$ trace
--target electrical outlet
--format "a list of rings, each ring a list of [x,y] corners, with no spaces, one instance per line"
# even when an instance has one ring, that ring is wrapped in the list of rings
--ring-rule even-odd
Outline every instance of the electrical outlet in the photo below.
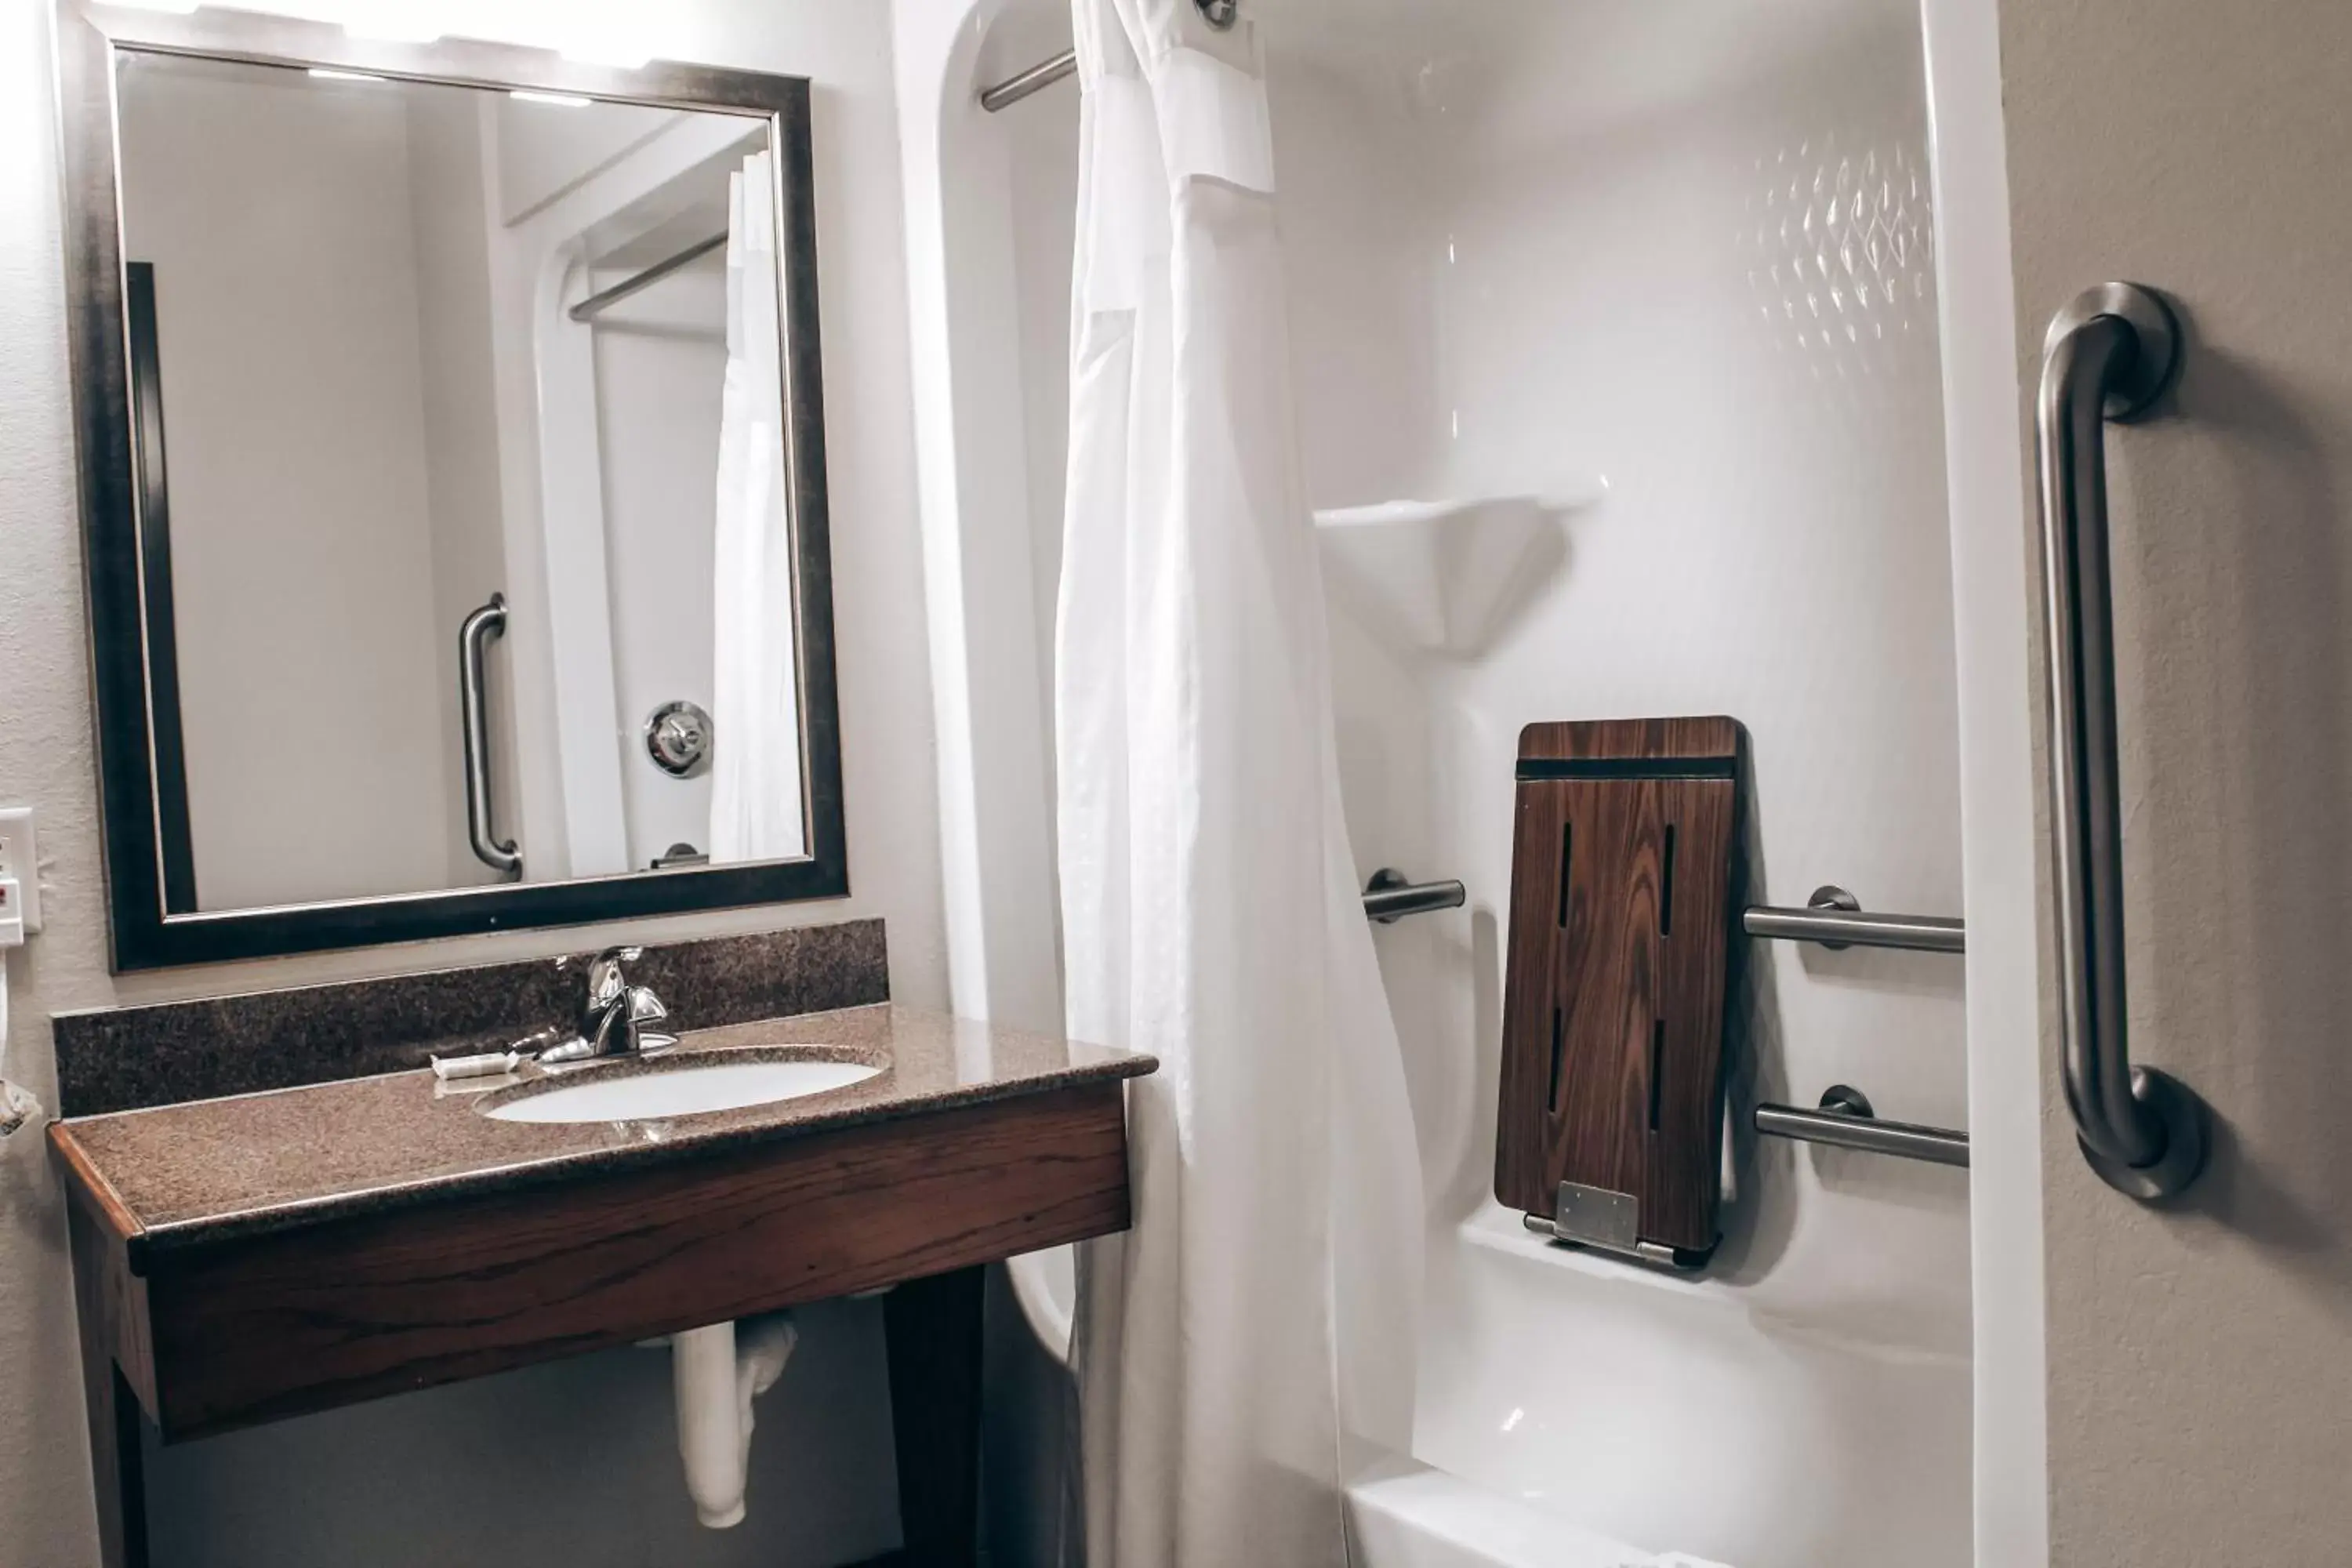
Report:
[[[0,879],[14,879],[19,883],[21,913],[25,931],[29,935],[41,930],[40,876],[33,807],[0,807]]]

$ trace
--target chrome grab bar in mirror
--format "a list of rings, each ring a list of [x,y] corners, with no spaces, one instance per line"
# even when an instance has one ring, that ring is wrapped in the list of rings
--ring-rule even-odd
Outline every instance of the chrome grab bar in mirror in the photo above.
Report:
[[[2104,425],[2143,416],[2172,375],[2181,350],[2173,312],[2155,292],[2129,283],[2105,283],[2084,292],[2056,315],[2048,332],[2037,407],[2040,518],[2045,563],[2053,878],[2063,986],[2061,1022],[2065,1093],[2086,1161],[2107,1184],[2143,1201],[2178,1193],[2195,1180],[2203,1156],[2202,1106],[2191,1091],[2161,1072],[2132,1066],[2128,1047],[2114,640]]]
[[[470,614],[462,625],[460,636],[460,687],[463,734],[463,759],[469,843],[477,858],[510,879],[520,879],[523,862],[514,841],[499,841],[494,830],[484,666],[487,644],[505,632],[508,612],[502,594],[494,594],[488,604]]]
[[[1753,1115],[1758,1133],[1966,1168],[1969,1162],[1969,1136],[1963,1131],[1877,1120],[1873,1106],[1862,1091],[1839,1084],[1824,1093],[1816,1111],[1782,1105],[1759,1103]]]

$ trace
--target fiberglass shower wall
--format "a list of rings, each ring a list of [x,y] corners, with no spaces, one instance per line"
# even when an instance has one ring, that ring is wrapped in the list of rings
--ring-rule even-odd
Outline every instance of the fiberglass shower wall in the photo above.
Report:
[[[1966,1173],[1756,1139],[1746,1121],[1758,1100],[1811,1105],[1834,1082],[1858,1086],[1895,1120],[1967,1124],[1960,959],[1758,943],[1733,1004],[1737,1189],[1716,1265],[1692,1281],[1540,1245],[1489,1198],[1516,736],[1530,721],[1727,712],[1751,731],[1750,898],[1790,905],[1835,882],[1874,909],[1958,915],[1961,900],[1954,658],[1923,66],[1916,10],[1899,0],[1817,0],[1731,12],[1695,0],[1636,6],[1549,0],[1268,0],[1249,8],[1267,41],[1302,446],[1313,504],[1332,510],[1397,500],[1532,498],[1551,519],[1492,594],[1493,626],[1433,639],[1419,582],[1327,537],[1343,777],[1359,868],[1467,881],[1471,909],[1397,925],[1380,938],[1412,1081],[1433,1236],[1413,1448],[1421,1460],[1613,1535],[1764,1568],[1871,1559],[1897,1540],[1906,1563],[1969,1560],[1969,1274]],[[1065,89],[1005,115],[1041,648],[1047,648],[1060,509],[1076,107]],[[1426,545],[1429,578],[1459,566],[1456,545]],[[1024,8],[1004,28],[1043,31]]]
[[[1737,1197],[1706,1281],[1692,1287],[1536,1245],[1488,1199],[1516,735],[1530,721],[1725,712],[1750,729],[1749,895],[1800,905],[1822,884],[1843,884],[1873,908],[1949,914],[1960,910],[1957,723],[1922,61],[1914,10],[1874,0],[1738,13],[1694,4],[1634,7],[1529,4],[1412,9],[1370,45],[1320,48],[1300,7],[1276,14],[1277,107],[1307,465],[1318,506],[1421,497],[1534,496],[1559,509],[1565,548],[1528,557],[1517,616],[1478,644],[1407,652],[1378,596],[1338,593],[1334,628],[1351,831],[1364,858],[1470,883],[1473,911],[1384,937],[1438,1226],[1414,1446],[1423,1459],[1632,1541],[1672,1544],[1755,1567],[1851,1559],[1899,1538],[1910,1562],[1966,1562],[1969,1494],[1967,1176],[1960,1172],[1756,1140],[1744,1130],[1757,1100],[1811,1105],[1832,1082],[1858,1085],[1896,1120],[1966,1125],[1962,968],[1958,958],[1759,944],[1733,1006]]]

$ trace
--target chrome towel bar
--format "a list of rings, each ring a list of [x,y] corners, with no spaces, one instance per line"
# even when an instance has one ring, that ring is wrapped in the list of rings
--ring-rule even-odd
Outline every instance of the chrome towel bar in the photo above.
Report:
[[[1754,1128],[1762,1134],[1959,1167],[1970,1163],[1967,1132],[1915,1124],[1878,1121],[1867,1098],[1858,1090],[1840,1084],[1824,1093],[1816,1111],[1776,1104],[1759,1104],[1754,1113]]]
[[[1965,951],[1965,922],[1944,917],[1864,912],[1852,893],[1832,885],[1816,890],[1805,910],[1757,906],[1745,910],[1742,924],[1748,935],[1765,939],[1813,942],[1835,950],[1854,946],[1958,953]]]

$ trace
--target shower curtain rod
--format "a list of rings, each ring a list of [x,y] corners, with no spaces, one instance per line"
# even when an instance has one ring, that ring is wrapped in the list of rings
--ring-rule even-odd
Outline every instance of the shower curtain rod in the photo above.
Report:
[[[570,308],[569,314],[572,321],[585,322],[610,306],[625,300],[728,242],[730,236],[723,232],[698,242],[604,290],[594,294]]]
[[[997,112],[1038,92],[1075,73],[1077,66],[1076,50],[1071,49],[1037,64],[994,86],[982,90],[979,101],[987,112]]]

